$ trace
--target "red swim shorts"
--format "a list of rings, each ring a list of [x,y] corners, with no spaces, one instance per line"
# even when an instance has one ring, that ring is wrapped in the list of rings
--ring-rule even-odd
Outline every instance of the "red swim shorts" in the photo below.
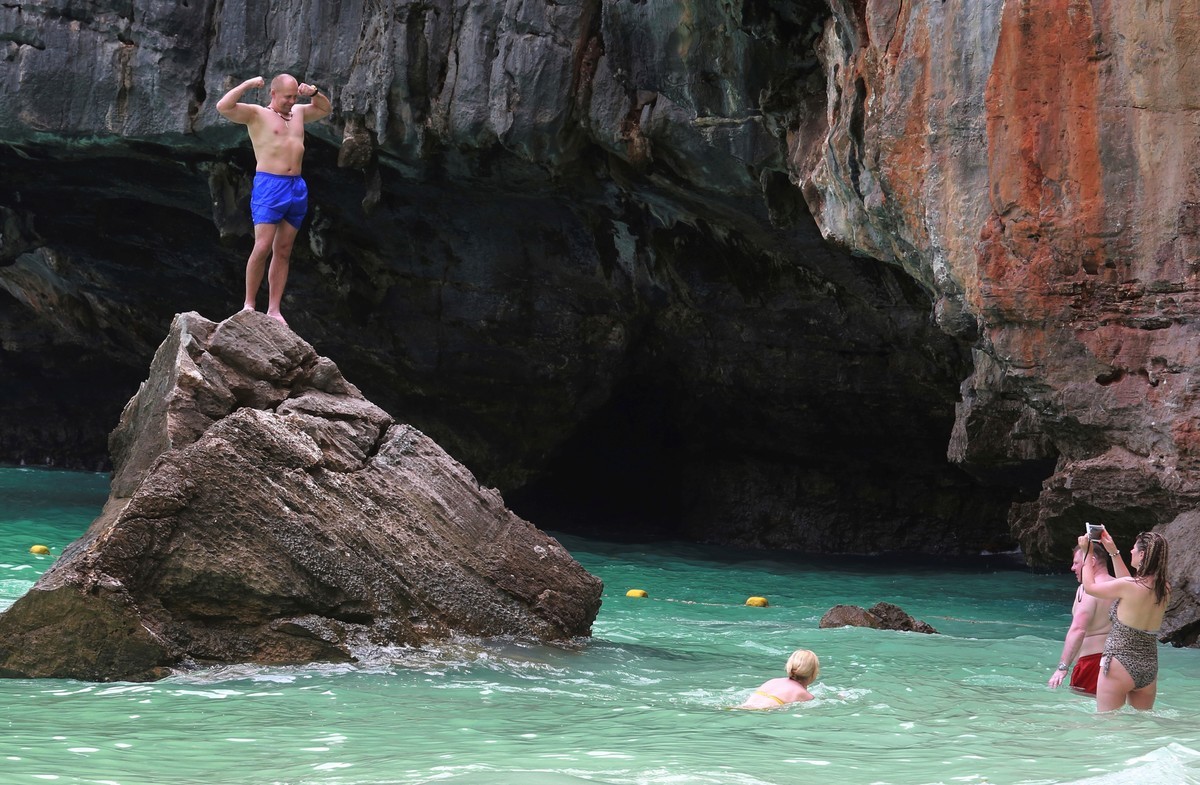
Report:
[[[1089,694],[1096,695],[1098,678],[1100,671],[1101,652],[1090,655],[1080,657],[1073,669],[1070,682],[1070,687]]]

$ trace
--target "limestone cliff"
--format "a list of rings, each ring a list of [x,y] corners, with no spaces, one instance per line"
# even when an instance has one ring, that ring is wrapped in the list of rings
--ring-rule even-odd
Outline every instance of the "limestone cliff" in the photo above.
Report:
[[[69,11],[47,0],[0,8],[7,49],[0,66],[0,176],[3,369],[22,419],[0,434],[4,455],[88,457],[89,413],[117,395],[171,312],[235,306],[241,258],[248,248],[244,211],[250,162],[240,134],[213,112],[213,103],[236,79],[287,70],[329,89],[336,114],[312,133],[306,167],[315,201],[288,304],[298,329],[353,372],[376,401],[411,420],[530,510],[590,510],[607,525],[634,518],[671,521],[679,535],[770,546],[851,551],[898,549],[955,552],[1019,544],[1035,564],[1061,563],[1084,519],[1103,520],[1119,539],[1172,520],[1197,505],[1196,301],[1200,222],[1195,146],[1197,0],[1151,12],[1108,2],[818,0],[718,2],[427,2],[142,2]]]
[[[964,380],[949,455],[981,479],[1043,465],[1045,473],[1038,498],[1012,507],[1012,529],[1032,559],[1045,560],[1061,553],[1085,519],[1099,519],[1124,536],[1168,522],[1196,505],[1200,491],[1200,442],[1197,438],[1197,296],[1200,268],[1200,164],[1192,152],[1198,139],[1195,93],[1200,6],[1190,1],[1150,13],[1126,4],[1051,0],[1035,4],[1008,2],[910,4],[879,2],[836,4],[821,45],[827,73],[841,75],[830,87],[830,131],[820,159],[802,170],[818,222],[828,238],[903,267],[935,294],[935,315],[943,329],[972,341],[972,373]]]

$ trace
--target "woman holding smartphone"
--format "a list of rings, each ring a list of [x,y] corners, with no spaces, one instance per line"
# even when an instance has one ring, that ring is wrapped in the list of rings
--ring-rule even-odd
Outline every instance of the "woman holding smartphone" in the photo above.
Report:
[[[1084,590],[1093,597],[1114,600],[1110,614],[1112,629],[1105,642],[1097,688],[1097,710],[1102,712],[1118,709],[1126,703],[1139,710],[1152,709],[1156,696],[1158,663],[1157,632],[1162,622],[1169,596],[1167,579],[1168,545],[1165,538],[1154,532],[1143,532],[1137,536],[1130,554],[1131,575],[1110,535],[1103,530],[1099,541],[1112,561],[1114,580],[1097,580],[1099,556],[1094,552],[1085,560],[1082,572]],[[1079,537],[1079,546],[1086,554],[1092,545],[1087,534]]]

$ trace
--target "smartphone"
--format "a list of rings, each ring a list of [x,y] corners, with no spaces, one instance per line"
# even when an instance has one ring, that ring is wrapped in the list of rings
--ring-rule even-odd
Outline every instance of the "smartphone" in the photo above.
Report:
[[[1101,540],[1101,534],[1106,531],[1104,524],[1093,524],[1089,522],[1086,525],[1088,537],[1093,542],[1099,543]]]

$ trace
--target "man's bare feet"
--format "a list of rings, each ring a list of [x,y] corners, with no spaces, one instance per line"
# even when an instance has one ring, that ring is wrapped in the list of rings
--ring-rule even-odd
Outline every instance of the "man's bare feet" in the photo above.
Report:
[[[280,312],[268,312],[267,315],[272,318],[278,321],[285,326],[288,326],[288,324]]]
[[[245,311],[252,311],[256,310],[254,305],[252,304],[244,304],[243,308],[240,310]]]

